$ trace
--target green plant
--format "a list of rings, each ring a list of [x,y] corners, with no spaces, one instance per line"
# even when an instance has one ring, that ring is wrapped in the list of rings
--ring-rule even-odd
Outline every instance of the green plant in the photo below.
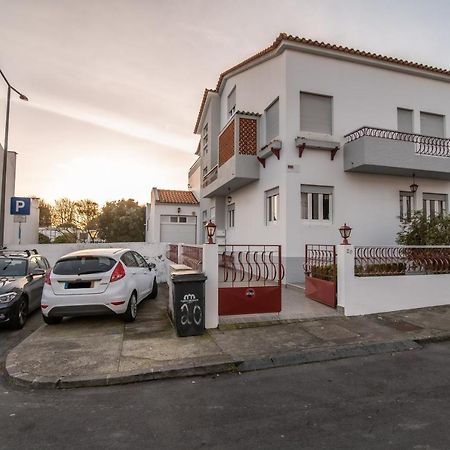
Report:
[[[311,266],[310,271],[311,269],[310,274],[312,277],[324,280],[333,281],[335,278],[335,272],[334,265],[330,264],[329,265],[319,266]]]
[[[417,211],[412,217],[410,221],[404,222],[401,225],[401,229],[397,235],[397,243],[401,245],[450,245],[450,215],[448,214],[432,217],[426,217],[421,211]]]

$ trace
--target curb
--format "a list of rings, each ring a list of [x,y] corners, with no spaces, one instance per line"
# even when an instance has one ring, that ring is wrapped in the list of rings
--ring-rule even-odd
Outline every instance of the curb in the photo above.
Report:
[[[232,373],[245,372],[335,360],[386,353],[391,353],[421,349],[419,340],[396,341],[349,345],[329,348],[316,348],[293,353],[280,354],[275,356],[266,356],[245,360],[238,360],[230,358],[229,360],[196,366],[189,364],[181,364],[170,368],[152,369],[146,372],[138,371],[87,376],[36,376],[21,372],[15,372],[15,361],[7,361],[5,369],[7,377],[11,383],[23,387],[43,389],[69,389],[73,388],[109,386],[172,378],[212,375],[222,373]],[[420,342],[436,342],[429,339],[436,339],[443,340],[450,339],[450,333],[445,336],[429,337],[422,338]]]

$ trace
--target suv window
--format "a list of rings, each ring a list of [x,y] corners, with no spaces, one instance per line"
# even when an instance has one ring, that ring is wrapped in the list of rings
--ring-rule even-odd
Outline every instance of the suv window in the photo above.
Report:
[[[57,261],[53,269],[53,273],[60,275],[77,275],[108,272],[115,266],[116,260],[108,257],[100,256],[81,256],[77,257],[71,257]]]
[[[31,274],[35,269],[40,268],[37,261],[37,258],[30,258],[28,268],[28,272]]]
[[[37,262],[40,268],[44,269],[45,270],[49,268],[49,264],[47,260],[45,258],[41,257],[36,257]]]
[[[27,268],[27,260],[19,258],[0,258],[0,278],[10,276],[25,276]]]
[[[121,258],[122,262],[128,267],[137,267],[139,266],[132,252],[126,252]]]
[[[148,267],[148,265],[144,258],[138,253],[137,252],[133,252],[133,254],[135,257],[139,265],[139,267],[146,268]]]

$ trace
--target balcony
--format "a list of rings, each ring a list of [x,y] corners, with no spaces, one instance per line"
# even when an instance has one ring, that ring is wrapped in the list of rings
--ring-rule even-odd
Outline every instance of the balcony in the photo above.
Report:
[[[225,126],[219,135],[219,153],[218,157],[219,163],[204,176],[202,184],[204,197],[224,196],[258,179],[259,177],[259,163],[257,158],[258,140],[258,126],[259,114],[239,112],[237,112]]]
[[[354,172],[393,175],[410,176],[414,173],[418,177],[450,180],[450,139],[440,138],[377,128],[363,127],[345,136],[346,140],[344,147],[344,170],[348,172]]]

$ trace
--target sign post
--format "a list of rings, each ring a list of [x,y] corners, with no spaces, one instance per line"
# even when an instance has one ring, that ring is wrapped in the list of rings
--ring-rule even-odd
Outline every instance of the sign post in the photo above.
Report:
[[[19,223],[18,232],[18,240],[19,246],[21,243],[21,237],[22,233],[21,226],[22,223],[26,223],[27,216],[31,215],[30,214],[31,208],[31,198],[19,197],[11,197],[10,208],[10,214],[14,216],[14,222]]]

